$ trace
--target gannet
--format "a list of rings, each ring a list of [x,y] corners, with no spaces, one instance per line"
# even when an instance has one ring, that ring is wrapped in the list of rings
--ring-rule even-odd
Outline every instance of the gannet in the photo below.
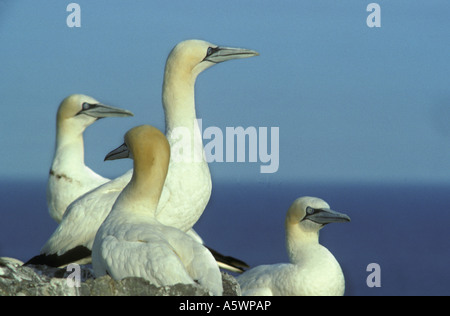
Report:
[[[179,136],[173,135],[181,128],[187,132],[187,137],[194,141],[190,144],[191,153],[203,153],[203,145],[201,139],[201,133],[196,119],[195,100],[195,84],[197,76],[203,71],[218,63],[234,59],[258,56],[257,52],[247,49],[222,47],[200,40],[187,40],[176,45],[168,56],[165,69],[162,96],[162,100],[166,123],[165,132],[171,147],[176,146]],[[51,266],[61,266],[85,257],[89,256],[97,229],[107,216],[119,194],[130,181],[132,174],[131,170],[123,175],[95,189],[76,200],[69,206],[62,222],[41,250],[42,254],[29,260],[26,264],[45,264]],[[175,227],[183,231],[190,231],[205,209],[211,194],[212,185],[208,165],[204,159],[178,162],[171,158],[167,177],[156,214],[159,221],[166,225]],[[235,261],[229,264],[243,264],[237,269],[248,268],[246,264],[240,261]]]
[[[57,112],[56,143],[54,156],[49,175],[47,190],[47,199],[50,216],[59,223],[61,222],[63,215],[69,204],[82,195],[91,190],[109,181],[110,180],[99,175],[86,166],[84,162],[84,149],[83,134],[86,128],[91,125],[100,118],[134,116],[131,112],[102,104],[91,97],[79,94],[75,94],[64,99],[61,103]]]
[[[343,273],[339,264],[331,252],[319,243],[319,230],[329,223],[344,222],[351,221],[348,216],[331,210],[329,205],[321,199],[312,197],[303,197],[296,200],[288,210],[285,223],[287,250],[291,263],[259,266],[245,272],[237,278],[244,296],[343,296],[345,289],[345,282]]]
[[[174,285],[179,283],[190,284],[197,282],[209,290],[215,295],[222,295],[223,290],[221,274],[214,258],[205,247],[177,228],[167,226],[160,223],[155,216],[161,194],[169,166],[170,146],[165,136],[157,129],[147,125],[132,128],[125,136],[125,145],[120,147],[120,151],[115,151],[107,159],[131,157],[134,161],[133,175],[131,181],[120,194],[111,211],[97,232],[92,251],[92,262],[95,276],[100,277],[107,274],[117,281],[127,277],[141,277],[158,286]]]

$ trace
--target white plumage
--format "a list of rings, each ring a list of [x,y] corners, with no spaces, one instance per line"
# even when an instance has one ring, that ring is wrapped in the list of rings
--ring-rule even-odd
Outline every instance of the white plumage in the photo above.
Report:
[[[304,197],[296,200],[289,209],[286,218],[286,242],[290,263],[285,264],[265,265],[259,266],[246,272],[237,278],[242,290],[243,295],[250,296],[343,296],[345,289],[345,281],[343,273],[339,264],[331,252],[319,243],[319,231],[324,225],[334,222],[346,222],[351,220],[348,216],[331,210],[326,202],[318,198]]]
[[[158,286],[174,285],[178,283],[192,284],[196,281],[217,296],[223,293],[221,274],[214,258],[208,250],[185,233],[175,228],[163,225],[156,218],[155,214],[168,170],[170,147],[163,134],[156,129],[149,126],[141,126],[133,129],[126,134],[126,147],[131,153],[134,160],[133,176],[130,182],[120,194],[110,213],[98,230],[92,250],[92,261],[95,275],[99,277],[107,274],[117,280],[129,277],[141,277]],[[119,154],[115,152],[112,156]]]
[[[77,94],[70,96],[63,100],[59,107],[57,115],[56,143],[54,156],[47,185],[47,199],[50,215],[55,221],[60,222],[69,204],[82,195],[91,190],[105,183],[110,180],[99,175],[86,166],[84,162],[84,150],[83,133],[87,127],[91,125],[100,118],[107,117],[116,117],[133,116],[131,112],[124,110],[115,108],[101,104],[96,100],[88,96]]]
[[[217,63],[233,59],[249,57],[259,55],[253,50],[220,47],[201,40],[189,40],[180,43],[173,49],[168,58],[166,64],[162,96],[166,122],[166,134],[171,148],[176,147],[179,143],[181,135],[188,145],[189,151],[192,155],[180,157],[179,152],[175,152],[172,156],[167,177],[156,213],[157,220],[168,226],[175,227],[183,231],[189,231],[194,225],[202,214],[210,198],[212,185],[211,178],[207,162],[203,158],[203,147],[201,135],[196,118],[194,86],[197,76],[206,69]],[[41,254],[48,255],[55,254],[60,255],[81,245],[91,250],[94,237],[98,228],[108,214],[113,204],[122,190],[131,179],[132,170],[122,176],[103,185],[84,195],[69,206],[62,222],[42,249]],[[201,155],[199,159],[193,155]]]

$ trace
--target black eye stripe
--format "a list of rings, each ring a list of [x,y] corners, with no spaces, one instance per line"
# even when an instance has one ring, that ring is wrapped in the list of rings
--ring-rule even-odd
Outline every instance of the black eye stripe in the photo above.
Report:
[[[311,208],[312,207],[307,207],[306,211],[307,215],[311,215],[315,213],[315,209]]]
[[[87,102],[83,102],[85,103],[82,103],[82,109],[75,115],[80,115],[86,113],[84,112],[95,108],[96,106],[97,108],[97,104],[91,104]]]
[[[207,51],[207,53],[206,57],[209,57],[210,56],[219,50],[219,47],[213,48],[214,47],[209,47]]]
[[[88,110],[93,107],[92,105],[86,102],[85,101],[82,105],[82,110]]]

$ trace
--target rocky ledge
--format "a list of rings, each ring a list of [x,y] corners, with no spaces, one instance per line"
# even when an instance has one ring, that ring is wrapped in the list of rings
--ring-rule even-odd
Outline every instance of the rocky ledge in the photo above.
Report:
[[[212,294],[199,285],[189,285],[179,284],[172,286],[158,287],[141,278],[129,278],[119,281],[115,281],[108,276],[98,278],[94,278],[91,268],[88,266],[80,266],[81,277],[79,287],[73,286],[69,280],[74,281],[69,276],[72,274],[64,269],[51,268],[43,266],[30,266],[24,267],[20,261],[9,258],[0,258],[0,296],[209,296]],[[234,277],[226,273],[222,273],[223,284],[224,288],[224,296],[241,296],[240,288]]]

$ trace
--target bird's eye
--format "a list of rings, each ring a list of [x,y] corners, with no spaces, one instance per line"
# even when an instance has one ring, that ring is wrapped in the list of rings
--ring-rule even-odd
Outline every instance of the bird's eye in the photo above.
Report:
[[[211,47],[209,47],[207,51],[207,56],[210,56],[214,51],[215,50]]]
[[[85,102],[82,104],[82,110],[85,110],[83,111],[90,109],[91,107],[91,105],[89,103]]]
[[[313,208],[309,207],[307,207],[306,211],[307,215],[311,215],[315,213],[315,210]]]

